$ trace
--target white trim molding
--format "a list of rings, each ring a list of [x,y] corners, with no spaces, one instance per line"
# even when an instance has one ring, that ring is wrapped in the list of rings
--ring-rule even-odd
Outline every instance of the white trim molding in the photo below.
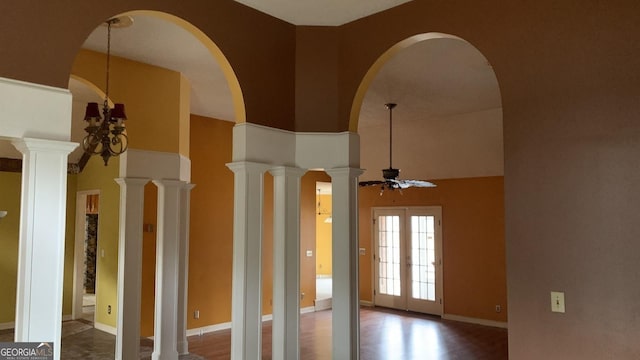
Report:
[[[116,327],[114,327],[98,322],[94,322],[94,325],[95,329],[114,335],[114,336],[117,335],[117,331]]]
[[[458,315],[450,314],[444,314],[441,319],[448,320],[462,322],[474,324],[494,327],[508,329],[508,322],[503,322],[491,320],[476,318],[467,317]]]
[[[0,138],[22,138],[31,137],[51,140],[70,141],[71,125],[72,96],[68,89],[59,88],[0,77],[0,108],[2,112],[1,117]]]

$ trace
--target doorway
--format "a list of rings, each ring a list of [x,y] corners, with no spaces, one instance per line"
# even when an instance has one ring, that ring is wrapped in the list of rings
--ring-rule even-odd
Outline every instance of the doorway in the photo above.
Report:
[[[316,281],[316,289],[315,310],[317,311],[332,308],[332,217],[331,213],[332,201],[332,187],[330,182],[316,182]]]
[[[72,319],[82,319],[94,323],[95,319],[96,291],[98,247],[99,210],[100,194],[98,190],[91,191],[81,191],[77,193],[76,202],[76,226],[74,256],[74,271],[73,302]]]
[[[442,253],[441,208],[434,206],[429,207],[389,208],[374,208],[374,266],[375,275],[374,304],[378,306],[438,315],[442,316]]]

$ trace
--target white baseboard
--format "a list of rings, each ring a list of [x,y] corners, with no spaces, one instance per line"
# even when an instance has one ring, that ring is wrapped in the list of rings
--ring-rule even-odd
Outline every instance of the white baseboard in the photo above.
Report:
[[[15,328],[15,322],[7,322],[5,323],[0,323],[0,330],[4,330],[13,329]],[[62,320],[63,321],[73,320],[72,319],[72,315],[63,315]]]
[[[225,323],[221,323],[197,328],[189,329],[187,331],[187,337],[197,335],[201,336],[207,333],[213,332],[221,330],[231,329],[231,322],[227,322]],[[315,307],[309,307],[301,308],[300,311],[301,314],[315,312]],[[262,315],[262,321],[271,321],[273,318],[272,314]]]
[[[301,308],[300,311],[301,314],[311,313],[316,311],[315,306],[311,306],[309,307]]]
[[[113,335],[117,335],[117,330],[116,328],[102,323],[96,322],[95,321],[94,326],[95,328],[104,332],[106,332]]]
[[[467,317],[458,315],[448,314],[444,314],[442,317],[443,319],[468,323],[501,328],[508,329],[508,322],[502,322],[490,320],[474,318]]]
[[[325,298],[327,299],[322,299],[314,301],[314,307],[315,311],[320,311],[325,310],[332,309],[332,298]]]
[[[225,322],[227,323],[223,323],[206,326],[197,328],[189,329],[188,329],[186,333],[187,337],[197,335],[203,335],[203,334],[232,328],[231,327],[231,322]]]

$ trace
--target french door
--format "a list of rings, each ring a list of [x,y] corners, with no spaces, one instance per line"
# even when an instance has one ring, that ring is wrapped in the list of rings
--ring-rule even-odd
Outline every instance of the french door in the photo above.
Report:
[[[419,207],[399,208],[374,208],[374,260],[375,274],[374,301],[377,306],[381,306],[438,315],[442,315],[442,258],[441,207]]]

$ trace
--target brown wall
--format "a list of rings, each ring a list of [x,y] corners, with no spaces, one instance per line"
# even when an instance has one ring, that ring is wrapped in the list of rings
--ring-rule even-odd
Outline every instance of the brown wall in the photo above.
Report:
[[[209,36],[221,50],[231,65],[239,81],[245,102],[247,121],[279,128],[294,129],[294,73],[295,29],[293,25],[271,17],[231,0],[198,0],[177,2],[168,0],[119,0],[106,3],[94,0],[80,1],[50,2],[9,0],[0,2],[0,23],[4,31],[0,31],[0,46],[3,55],[0,59],[0,76],[66,88],[72,63],[86,37],[98,26],[108,18],[131,10],[155,10],[175,15],[189,22]]]
[[[435,31],[461,36],[479,49],[492,64],[502,92],[505,150],[505,215],[509,300],[509,327],[510,357],[516,359],[563,359],[640,358],[636,333],[640,333],[637,276],[640,259],[639,183],[640,119],[640,55],[640,10],[636,0],[615,0],[608,2],[565,0],[484,1],[480,2],[418,0],[341,27],[337,77],[339,96],[325,105],[329,108],[338,107],[338,121],[328,120],[321,125],[315,116],[293,120],[295,114],[307,114],[317,103],[296,107],[295,89],[314,88],[313,84],[295,83],[295,65],[308,62],[302,57],[295,58],[296,38],[295,27],[249,9],[230,0],[177,2],[148,0],[60,2],[7,0],[0,3],[0,49],[0,76],[66,88],[71,65],[83,40],[101,21],[114,14],[133,9],[157,9],[178,15],[199,27],[218,44],[235,69],[245,94],[248,121],[276,127],[307,131],[336,131],[349,129],[351,103],[360,81],[373,62],[388,48],[411,35]],[[566,291],[567,312],[563,315],[550,313],[550,290]],[[215,248],[216,254],[229,250],[223,246]],[[209,279],[197,278],[193,281],[207,283]],[[323,73],[329,76],[334,72],[327,68]]]
[[[380,189],[376,187],[361,188],[359,192],[359,217],[360,247],[366,249],[367,256],[360,256],[360,296],[362,300],[372,301],[372,265],[373,244],[372,227],[372,207],[441,206],[442,210],[444,314],[457,315],[471,318],[507,322],[507,295],[505,261],[503,177],[485,177],[450,180],[438,180],[435,188],[412,188],[404,190],[402,194],[397,191],[387,191],[380,196]],[[503,309],[501,313],[495,313],[495,305],[501,305]]]

